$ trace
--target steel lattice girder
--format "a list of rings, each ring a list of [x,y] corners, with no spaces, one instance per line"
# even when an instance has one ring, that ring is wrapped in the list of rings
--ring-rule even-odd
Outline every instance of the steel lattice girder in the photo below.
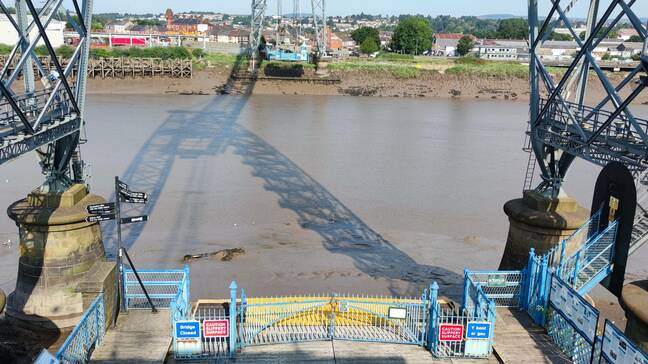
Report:
[[[530,84],[531,88],[530,119],[533,148],[545,181],[557,178],[551,173],[565,174],[570,163],[561,164],[559,159],[551,162],[552,149],[561,150],[570,155],[562,155],[562,159],[578,157],[603,166],[612,161],[620,161],[634,171],[640,171],[648,168],[648,121],[635,118],[630,109],[633,100],[642,92],[646,85],[643,77],[648,69],[648,58],[642,53],[641,64],[617,85],[613,85],[598,65],[592,51],[622,19],[627,18],[642,40],[646,42],[646,32],[632,8],[637,0],[611,0],[607,7],[601,7],[599,0],[590,0],[586,38],[583,42],[576,33],[567,14],[577,1],[545,0],[550,10],[540,26],[538,12],[538,0],[529,0],[530,52]],[[544,64],[538,52],[554,28],[560,23],[569,30],[579,50],[563,77],[556,84]],[[585,106],[588,83],[587,76],[593,70],[606,92],[606,96],[593,107]],[[548,97],[541,100],[541,84]],[[622,92],[630,95],[624,98],[620,96]],[[550,163],[555,163],[554,168],[550,168]],[[638,86],[629,87],[638,82]]]
[[[250,57],[256,58],[258,54],[264,25],[265,14],[267,7],[267,0],[252,0],[251,11],[252,9],[251,18],[250,48]]]
[[[326,4],[326,0],[311,0],[312,9],[314,26],[315,31],[316,35],[317,45],[317,50],[319,54],[325,54],[327,47],[327,31]]]
[[[81,7],[76,0],[71,0],[74,7],[74,15],[81,21],[77,25],[68,11],[66,15],[67,21],[73,24],[79,36],[79,42],[64,68],[45,31],[55,15],[59,14],[63,0],[48,0],[37,11],[32,0],[19,0],[17,9],[19,21],[15,21],[5,4],[0,0],[0,9],[10,21],[19,36],[19,40],[8,57],[0,73],[0,77],[3,81],[0,87],[0,109],[10,110],[0,114],[0,165],[33,150],[50,144],[81,130],[83,123],[89,50],[89,30],[92,17],[92,0],[81,0]],[[49,84],[44,82],[41,90],[37,89],[34,79],[25,72],[24,80],[26,93],[19,94],[14,91],[14,83],[26,67],[30,67],[34,61],[42,79],[51,79]],[[40,40],[44,43],[58,75],[48,72],[33,51]],[[57,148],[69,149],[66,154],[70,154],[78,146],[75,142],[68,145],[57,145]],[[77,73],[73,82],[70,76],[73,71]],[[32,40],[28,34],[35,34]],[[24,19],[29,19],[27,24]]]

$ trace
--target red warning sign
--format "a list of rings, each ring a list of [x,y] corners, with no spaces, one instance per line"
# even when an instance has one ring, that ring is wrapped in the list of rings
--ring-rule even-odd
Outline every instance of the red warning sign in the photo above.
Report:
[[[203,337],[210,338],[208,337],[214,338],[214,337],[218,338],[229,337],[229,324],[228,320],[203,320]]]
[[[439,329],[439,341],[462,341],[464,334],[464,329],[463,325],[449,324],[440,324]]]

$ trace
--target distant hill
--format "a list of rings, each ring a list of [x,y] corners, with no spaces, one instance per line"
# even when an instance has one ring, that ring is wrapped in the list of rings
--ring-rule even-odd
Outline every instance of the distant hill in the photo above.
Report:
[[[490,14],[486,15],[478,16],[477,18],[484,20],[500,20],[504,19],[521,18],[525,18],[524,16],[520,16],[509,14]]]

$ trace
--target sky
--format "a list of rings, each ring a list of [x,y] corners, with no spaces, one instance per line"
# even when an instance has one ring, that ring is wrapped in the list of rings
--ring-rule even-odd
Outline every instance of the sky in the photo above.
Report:
[[[519,15],[527,15],[527,0],[381,0],[327,0],[327,14],[332,15],[343,15],[356,14],[362,12],[370,14],[404,14],[447,15],[459,16],[466,15],[508,14]],[[108,12],[131,13],[161,13],[167,8],[171,8],[175,11],[186,11],[190,10],[219,12],[234,14],[249,14],[251,0],[109,0],[110,1],[94,1],[94,13]],[[640,16],[648,15],[648,1],[639,1],[633,8]],[[588,0],[580,0],[574,11],[575,15],[584,16],[586,12]],[[283,0],[284,14],[292,11],[293,0]],[[268,0],[269,14],[276,14],[276,0]],[[303,9],[310,9],[310,0],[301,0]],[[538,0],[540,4],[547,4],[540,7],[549,8],[550,0]],[[602,0],[602,5],[610,2]],[[563,0],[564,4],[569,0]]]

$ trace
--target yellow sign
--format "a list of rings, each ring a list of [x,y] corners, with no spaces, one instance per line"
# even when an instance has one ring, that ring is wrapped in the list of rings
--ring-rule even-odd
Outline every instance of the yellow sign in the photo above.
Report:
[[[619,204],[619,200],[613,196],[610,196],[609,203],[609,214],[608,218],[609,222],[613,222],[615,219],[616,212],[618,211]]]

